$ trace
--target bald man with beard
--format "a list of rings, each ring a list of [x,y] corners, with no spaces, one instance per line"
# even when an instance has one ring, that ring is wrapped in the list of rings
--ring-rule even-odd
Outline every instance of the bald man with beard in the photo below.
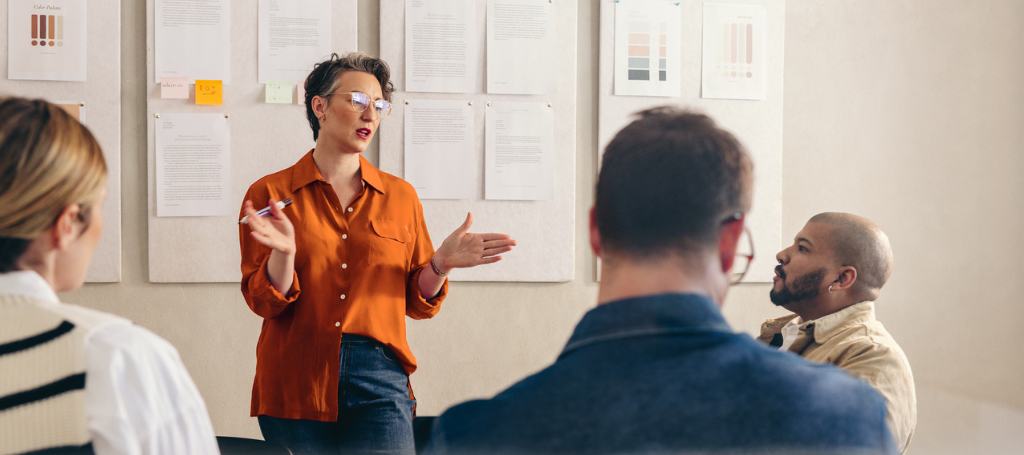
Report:
[[[886,400],[888,424],[901,454],[906,452],[916,425],[916,394],[910,364],[902,349],[875,316],[874,303],[892,272],[893,256],[888,238],[875,223],[863,217],[845,213],[822,213],[812,217],[794,239],[794,243],[777,254],[778,264],[770,296],[774,304],[785,308],[794,314],[766,321],[762,326],[759,340],[812,361],[836,365],[875,388]]]

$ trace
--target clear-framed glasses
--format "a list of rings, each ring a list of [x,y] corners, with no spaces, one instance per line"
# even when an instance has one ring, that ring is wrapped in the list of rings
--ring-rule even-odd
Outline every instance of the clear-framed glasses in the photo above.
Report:
[[[368,94],[361,92],[355,91],[347,93],[332,93],[326,96],[340,95],[349,97],[351,109],[355,112],[363,112],[372,105],[375,112],[382,117],[387,116],[392,111],[392,103],[384,99],[371,100]]]
[[[751,233],[748,227],[744,225],[743,232],[737,246],[735,258],[729,280],[729,286],[741,283],[743,279],[748,272],[755,256],[754,244]],[[738,221],[742,220],[745,216],[741,213],[734,213],[724,220],[722,224]]]

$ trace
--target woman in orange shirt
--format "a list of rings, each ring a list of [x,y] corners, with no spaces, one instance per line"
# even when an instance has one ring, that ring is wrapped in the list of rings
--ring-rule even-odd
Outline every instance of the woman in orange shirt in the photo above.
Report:
[[[316,65],[304,83],[306,112],[316,145],[293,166],[257,180],[248,189],[242,211],[247,224],[240,226],[242,292],[250,309],[263,318],[252,397],[251,415],[257,416],[264,439],[289,447],[294,453],[349,450],[413,454],[412,418],[414,405],[408,378],[417,366],[406,339],[405,316],[420,320],[436,315],[447,292],[446,275],[451,269],[493,263],[516,244],[507,234],[470,234],[471,215],[434,251],[415,189],[404,180],[380,171],[361,156],[376,133],[382,117],[390,113],[392,87],[386,62],[359,53],[333,57]],[[269,216],[260,216],[253,207],[271,206]],[[281,210],[277,202],[289,198],[293,202]]]

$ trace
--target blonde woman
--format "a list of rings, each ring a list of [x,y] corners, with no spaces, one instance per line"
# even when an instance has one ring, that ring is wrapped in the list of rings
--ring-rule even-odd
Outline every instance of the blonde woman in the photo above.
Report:
[[[123,318],[59,302],[57,294],[81,287],[87,266],[101,236],[102,222],[101,214],[107,171],[100,147],[88,129],[59,108],[42,100],[0,98],[0,453],[16,453],[52,449],[69,452],[199,454],[219,452],[205,405],[175,350],[168,342]]]

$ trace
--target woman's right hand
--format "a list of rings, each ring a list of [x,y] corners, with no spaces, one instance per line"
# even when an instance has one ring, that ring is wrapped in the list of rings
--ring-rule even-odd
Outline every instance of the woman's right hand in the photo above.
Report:
[[[247,222],[251,229],[251,234],[254,239],[263,245],[288,256],[294,256],[296,249],[294,227],[282,209],[278,208],[276,200],[270,199],[269,204],[271,211],[270,216],[262,217],[257,214],[251,200],[245,201],[245,212],[248,217]]]

